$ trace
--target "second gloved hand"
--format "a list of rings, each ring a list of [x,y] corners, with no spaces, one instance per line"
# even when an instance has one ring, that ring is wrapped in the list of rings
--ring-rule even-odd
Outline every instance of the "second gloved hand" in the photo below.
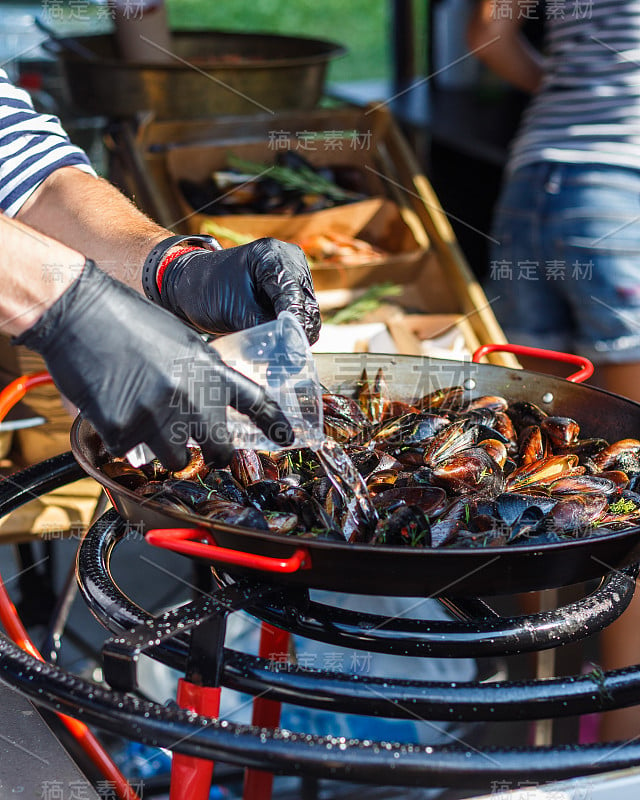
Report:
[[[314,293],[310,270],[302,250],[295,245],[270,238],[262,238],[245,245],[222,250],[210,250],[200,247],[178,255],[167,263],[164,254],[158,256],[154,277],[145,288],[147,295],[200,330],[212,333],[227,333],[255,326],[273,319],[283,310],[291,312],[299,321],[311,344],[318,340],[320,328],[320,312]],[[162,254],[162,242],[157,251]]]
[[[93,425],[111,454],[121,456],[139,443],[146,443],[168,469],[181,469],[188,461],[187,440],[191,436],[200,444],[205,460],[220,465],[228,463],[233,450],[226,424],[226,407],[230,405],[251,418],[258,427],[278,444],[287,445],[293,442],[293,431],[281,410],[257,384],[227,366],[199,335],[172,315],[101,272],[91,261],[87,261],[81,274],[33,326],[15,341],[41,353],[57,386]]]

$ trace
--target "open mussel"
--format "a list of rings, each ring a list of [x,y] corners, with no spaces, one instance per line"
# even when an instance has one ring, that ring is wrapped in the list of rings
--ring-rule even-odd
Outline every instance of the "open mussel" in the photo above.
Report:
[[[487,451],[479,447],[469,448],[458,454],[437,463],[432,470],[432,483],[445,489],[450,493],[456,495],[482,493],[495,495],[502,491],[505,479],[501,469]]]
[[[385,417],[389,405],[391,401],[391,395],[381,367],[377,372],[374,381],[370,382],[365,368],[363,372],[360,383],[358,388],[357,399],[358,404],[363,413],[371,423],[380,423]]]
[[[205,462],[200,447],[189,446],[189,460],[186,466],[181,470],[170,473],[172,478],[180,480],[195,480],[207,474],[209,468]]]
[[[519,462],[520,466],[526,466],[540,461],[548,455],[548,449],[546,445],[546,438],[543,438],[542,428],[538,425],[532,425],[523,429],[518,438]]]
[[[457,453],[473,446],[477,440],[477,431],[475,427],[468,428],[465,420],[458,420],[444,427],[429,440],[424,450],[423,463],[428,466],[433,467],[439,463],[452,457]]]
[[[623,439],[609,445],[591,458],[599,470],[622,470],[630,476],[640,473],[640,440],[629,438]]]
[[[517,491],[529,487],[546,485],[560,477],[573,474],[581,474],[583,470],[578,466],[578,457],[574,455],[549,456],[536,462],[519,467],[507,477],[506,484],[509,491]]]

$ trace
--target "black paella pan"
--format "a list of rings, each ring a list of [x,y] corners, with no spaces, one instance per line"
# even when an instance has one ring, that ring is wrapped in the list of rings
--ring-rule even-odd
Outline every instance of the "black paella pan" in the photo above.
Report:
[[[108,477],[99,468],[106,458],[103,446],[89,422],[78,417],[71,432],[72,450],[81,467],[104,487],[117,511],[126,519],[148,531],[152,529],[181,529],[165,534],[146,534],[153,543],[171,542],[171,549],[207,560],[233,574],[263,573],[262,577],[291,585],[367,594],[412,596],[455,595],[493,595],[537,590],[583,582],[640,560],[640,528],[535,546],[507,546],[484,548],[415,548],[353,544],[317,539],[301,539],[224,524],[166,508],[145,500]],[[622,438],[640,438],[640,404],[589,386],[533,372],[491,365],[411,356],[363,354],[318,354],[316,358],[321,381],[331,391],[352,395],[365,367],[370,375],[381,368],[396,399],[411,399],[448,386],[463,386],[468,399],[482,395],[501,395],[511,402],[527,399],[551,414],[573,417],[581,424],[581,438],[600,437],[612,442]],[[215,547],[192,541],[207,538]]]

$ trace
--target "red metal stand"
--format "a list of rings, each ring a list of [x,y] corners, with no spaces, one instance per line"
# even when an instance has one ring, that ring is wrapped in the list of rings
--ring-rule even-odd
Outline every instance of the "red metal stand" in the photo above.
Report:
[[[285,662],[289,644],[289,633],[273,626],[263,623],[261,627],[261,633],[259,653],[261,658],[270,659],[275,659],[279,662]],[[243,793],[243,800],[270,800],[272,796],[273,774],[266,772],[248,768],[245,772],[245,779]],[[253,709],[252,724],[259,727],[276,728],[280,722],[281,703],[256,696],[253,702]]]
[[[170,800],[208,800],[211,789],[214,765],[213,761],[174,753],[172,760],[170,794]],[[206,716],[217,717],[219,713],[220,703],[220,687],[205,687],[194,684],[184,679],[180,679],[178,684],[177,701],[181,708],[187,709]]]

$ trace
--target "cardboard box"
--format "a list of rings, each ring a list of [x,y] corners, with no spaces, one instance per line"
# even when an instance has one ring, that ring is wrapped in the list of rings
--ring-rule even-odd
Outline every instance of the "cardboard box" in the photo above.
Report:
[[[271,153],[284,142],[288,147],[300,145],[302,154],[310,160],[327,159],[360,165],[367,175],[374,195],[394,202],[402,219],[424,256],[415,280],[407,284],[402,304],[410,312],[456,314],[466,318],[480,344],[506,343],[506,338],[491,309],[490,303],[468,265],[446,216],[429,182],[418,165],[415,156],[388,109],[380,105],[365,109],[351,107],[237,117],[219,117],[201,120],[156,122],[149,119],[134,133],[125,125],[115,141],[118,160],[122,161],[124,183],[145,211],[166,227],[178,233],[187,232],[190,218],[175,195],[175,181],[168,169],[171,161],[174,176],[181,151],[195,146],[202,152],[224,154],[233,151],[254,161],[259,153]],[[495,353],[486,359],[493,363],[513,367],[520,366],[512,354]],[[375,272],[354,281],[354,292],[368,281],[376,282],[381,273]],[[389,268],[383,270],[384,280],[395,281],[394,271]],[[203,154],[201,165],[210,166]],[[325,146],[318,148],[319,141],[325,141]]]
[[[210,216],[192,208],[181,191],[181,182],[186,179],[199,182],[211,176],[213,172],[229,168],[228,157],[230,152],[242,159],[265,164],[273,163],[274,153],[268,142],[239,144],[232,148],[190,145],[174,149],[167,154],[167,168],[174,194],[180,205],[186,230],[190,233],[211,233],[226,247],[238,243],[237,239],[220,237],[219,228],[226,229],[250,240],[268,236],[299,243],[308,237],[320,234],[339,234],[363,240],[383,251],[385,255],[359,264],[340,264],[319,260],[311,260],[314,285],[317,291],[345,288],[358,288],[386,281],[403,284],[416,280],[423,265],[429,248],[427,236],[418,237],[402,216],[401,210],[394,201],[384,197],[384,186],[378,175],[365,169],[368,158],[366,154],[350,155],[349,168],[360,167],[370,198],[313,212],[293,215],[283,214],[238,214]],[[305,158],[316,166],[346,165],[344,151],[332,148],[305,152]]]

